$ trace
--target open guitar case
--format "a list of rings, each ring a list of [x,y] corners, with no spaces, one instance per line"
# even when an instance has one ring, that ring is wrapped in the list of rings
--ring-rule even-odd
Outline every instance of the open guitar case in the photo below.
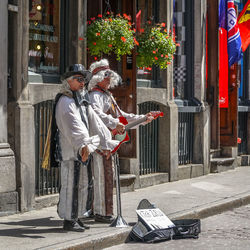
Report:
[[[201,230],[201,224],[199,219],[190,219],[172,220],[175,226],[171,228],[157,229],[152,230],[138,215],[138,222],[134,225],[130,234],[130,239],[138,242],[153,243],[163,241],[174,239],[181,239],[192,238],[197,239]],[[146,199],[142,199],[138,206],[136,210],[143,209],[150,209],[157,208]]]

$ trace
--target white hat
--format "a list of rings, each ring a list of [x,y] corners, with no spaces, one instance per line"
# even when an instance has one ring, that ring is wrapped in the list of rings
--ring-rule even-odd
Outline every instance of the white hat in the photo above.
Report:
[[[122,82],[121,77],[115,72],[109,69],[109,63],[107,59],[102,59],[102,60],[95,62],[91,64],[89,69],[92,74],[92,78],[90,80],[88,85],[88,89],[89,91],[97,85],[98,83],[103,81],[105,77],[105,74],[107,74],[107,71],[110,75],[110,88],[114,88],[115,86],[119,85],[120,82]]]

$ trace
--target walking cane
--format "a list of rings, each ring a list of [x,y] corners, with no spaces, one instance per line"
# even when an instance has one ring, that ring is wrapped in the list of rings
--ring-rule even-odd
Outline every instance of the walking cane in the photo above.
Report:
[[[117,216],[115,220],[110,224],[110,227],[128,227],[128,225],[124,219],[122,218],[121,205],[120,185],[120,173],[119,158],[117,153],[115,153],[114,156],[115,167],[116,185],[116,191],[117,209]]]

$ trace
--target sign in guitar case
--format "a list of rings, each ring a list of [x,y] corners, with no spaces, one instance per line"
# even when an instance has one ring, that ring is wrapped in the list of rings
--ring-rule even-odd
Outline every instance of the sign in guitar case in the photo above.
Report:
[[[152,243],[169,240],[174,239],[179,239],[192,238],[197,239],[199,234],[201,230],[200,223],[200,219],[193,219],[173,220],[172,222],[174,226],[169,225],[169,228],[161,228],[153,229],[142,217],[138,216],[138,222],[134,225],[130,234],[130,240],[148,243]],[[147,210],[148,209],[155,209],[155,206],[148,201],[147,199],[143,199],[138,205],[137,210],[143,209]]]

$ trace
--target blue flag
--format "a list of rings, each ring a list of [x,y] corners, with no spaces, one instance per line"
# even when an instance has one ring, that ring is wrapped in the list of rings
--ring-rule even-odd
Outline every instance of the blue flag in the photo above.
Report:
[[[228,61],[229,67],[240,60],[242,55],[241,48],[241,39],[238,25],[237,20],[236,12],[234,6],[234,0],[220,0],[219,11],[219,27],[224,29],[227,31],[227,35],[228,57]]]

